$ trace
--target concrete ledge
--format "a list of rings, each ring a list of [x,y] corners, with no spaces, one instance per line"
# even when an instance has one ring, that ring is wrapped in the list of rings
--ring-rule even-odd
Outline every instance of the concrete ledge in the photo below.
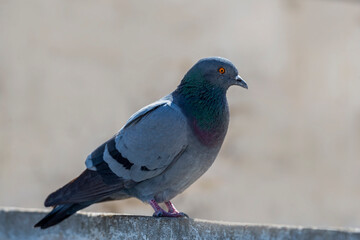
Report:
[[[324,229],[270,225],[260,225],[220,222],[209,221],[194,219],[180,219],[156,218],[145,216],[120,215],[114,214],[80,213],[75,215],[56,226],[45,230],[36,229],[32,226],[45,215],[45,211],[33,209],[5,208],[0,208],[0,240],[25,239],[50,239],[54,240],[71,239],[73,240],[88,239],[100,240],[105,239],[208,239],[225,239],[260,240],[277,239],[281,240],[290,239],[302,239],[306,240],[313,239],[340,240],[347,239],[351,240],[360,239],[360,229]]]

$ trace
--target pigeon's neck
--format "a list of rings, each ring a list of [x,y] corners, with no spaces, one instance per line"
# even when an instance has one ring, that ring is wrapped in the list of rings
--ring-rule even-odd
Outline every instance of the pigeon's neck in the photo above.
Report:
[[[226,89],[223,89],[200,82],[192,83],[182,82],[173,94],[181,108],[187,117],[194,133],[201,142],[206,145],[211,146],[221,145],[224,139],[227,130],[229,119],[229,112],[226,97]]]

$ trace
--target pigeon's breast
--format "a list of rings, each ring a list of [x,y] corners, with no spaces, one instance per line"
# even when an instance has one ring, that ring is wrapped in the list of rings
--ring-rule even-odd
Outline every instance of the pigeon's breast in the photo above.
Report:
[[[190,136],[189,143],[188,145],[180,157],[175,161],[162,173],[158,176],[147,180],[137,185],[134,189],[133,194],[138,198],[144,201],[147,201],[154,198],[157,202],[161,202],[170,200],[185,190],[208,170],[213,163],[220,149],[221,145],[211,148],[201,143],[195,136]]]
[[[187,118],[186,136],[187,142],[179,157],[178,155],[163,172],[157,176],[146,180],[136,185],[133,189],[129,190],[129,194],[144,201],[154,199],[158,202],[161,202],[170,200],[185,190],[208,170],[216,158],[221,147],[227,131],[229,120],[229,113],[227,105],[216,115],[212,115],[211,119],[213,122],[209,128],[194,120],[194,115],[189,115],[189,112],[183,111]]]
[[[227,130],[227,124],[221,123],[217,127],[209,129],[205,129],[201,128],[196,120],[191,121],[191,127],[194,134],[199,141],[204,145],[208,147],[215,147],[220,144],[221,145],[225,137]]]
[[[204,145],[210,148],[215,148],[223,143],[225,136],[227,132],[229,121],[229,112],[226,104],[222,110],[217,112],[217,114],[214,114],[212,118],[210,119],[210,123],[205,124],[193,117],[189,124],[195,137]]]

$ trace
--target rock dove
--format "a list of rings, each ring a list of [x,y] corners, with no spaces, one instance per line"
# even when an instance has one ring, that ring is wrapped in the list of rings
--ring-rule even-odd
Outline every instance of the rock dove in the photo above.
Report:
[[[199,60],[185,75],[175,91],[155,102],[141,109],[132,116],[116,135],[93,151],[86,159],[86,169],[81,175],[48,196],[44,203],[46,207],[52,206],[53,210],[34,226],[44,229],[59,223],[79,210],[87,207],[92,204],[112,200],[119,200],[134,197],[151,205],[154,211],[153,217],[182,217],[187,215],[178,211],[170,200],[186,189],[208,170],[214,161],[221,147],[228,128],[229,118],[229,109],[226,97],[226,90],[233,85],[237,85],[247,89],[247,84],[238,74],[238,70],[229,60],[219,57],[211,57]],[[158,203],[165,203],[167,211],[160,207]]]

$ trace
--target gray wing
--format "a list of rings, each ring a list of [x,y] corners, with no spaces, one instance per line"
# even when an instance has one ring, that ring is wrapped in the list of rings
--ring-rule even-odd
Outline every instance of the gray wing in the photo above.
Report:
[[[130,118],[125,126],[113,137],[89,155],[86,161],[86,166],[91,170],[97,170],[107,183],[111,184],[121,180],[129,183],[140,182],[158,175],[162,173],[171,163],[175,159],[182,154],[188,143],[187,138],[188,126],[186,118],[181,111],[180,108],[169,100],[162,99],[141,109]]]

